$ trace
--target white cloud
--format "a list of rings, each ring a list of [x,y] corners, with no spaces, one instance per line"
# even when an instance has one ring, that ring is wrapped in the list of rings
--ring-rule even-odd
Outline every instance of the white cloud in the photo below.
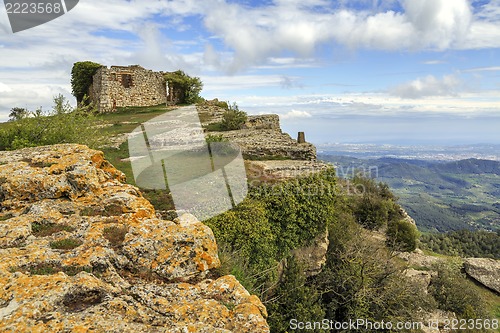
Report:
[[[0,81],[13,91],[6,91],[5,86],[0,85],[0,112],[5,112],[13,106],[50,104],[53,93],[68,91],[71,66],[75,61],[90,60],[106,64],[126,65],[139,63],[148,68],[165,70],[183,68],[193,73],[222,70],[234,72],[252,67],[261,70],[321,66],[315,55],[316,50],[323,45],[341,45],[351,49],[363,48],[389,50],[438,50],[500,47],[500,0],[492,0],[472,11],[468,0],[343,0],[339,1],[319,0],[275,0],[252,8],[237,2],[225,0],[187,0],[165,1],[115,0],[105,1],[83,0],[69,13],[47,24],[15,34],[11,34],[6,12],[0,10],[0,42],[2,66]],[[265,87],[297,86],[295,78],[281,72],[275,75],[243,75],[231,77],[202,76],[206,92],[219,94],[229,90]],[[453,78],[426,77],[394,88],[392,93],[411,98],[424,96],[453,95],[460,86]],[[191,18],[207,28],[196,37],[189,36],[189,43],[181,47],[182,41],[167,35],[169,29],[185,30]],[[397,9],[396,3],[401,3],[403,10]]]
[[[308,112],[306,111],[292,110],[287,113],[283,114],[280,114],[280,118],[283,119],[289,119],[306,118],[310,118],[313,116]]]
[[[430,65],[438,65],[447,63],[446,61],[442,60],[430,60],[422,62],[423,64]]]
[[[268,58],[278,56],[284,52],[293,52],[300,57],[306,57],[312,54],[319,45],[337,43],[352,48],[366,48],[386,50],[443,50],[451,48],[471,48],[495,46],[500,45],[500,38],[496,38],[500,32],[499,25],[492,27],[497,22],[488,22],[478,14],[474,17],[471,6],[467,0],[402,0],[404,12],[397,12],[380,5],[379,1],[374,1],[372,7],[375,11],[366,11],[340,7],[334,8],[325,1],[316,1],[314,5],[324,6],[320,12],[307,2],[294,1],[274,1],[273,5],[249,8],[233,3],[227,3],[223,1],[214,2],[205,14],[204,21],[207,28],[234,50],[234,56],[227,68],[232,72],[248,66],[262,63]],[[478,31],[483,31],[487,25],[490,31],[484,36],[477,40]]]
[[[389,89],[389,93],[394,96],[407,99],[413,99],[436,96],[456,96],[461,86],[461,81],[454,75],[450,75],[444,76],[440,79],[432,75],[427,76],[422,78],[418,78],[415,80]]]
[[[500,71],[500,66],[492,66],[490,67],[482,67],[474,68],[463,70],[463,72],[483,72],[496,71]]]

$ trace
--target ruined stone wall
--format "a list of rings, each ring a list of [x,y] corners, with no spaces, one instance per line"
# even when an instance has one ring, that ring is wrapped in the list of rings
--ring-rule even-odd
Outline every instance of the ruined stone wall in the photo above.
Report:
[[[252,129],[266,129],[281,130],[279,120],[279,116],[275,114],[267,114],[265,115],[259,115],[249,116],[244,126],[245,128]]]
[[[113,112],[117,107],[136,106],[152,106],[166,103],[167,99],[167,95],[165,81],[162,72],[156,72],[144,69],[139,65],[125,67],[119,66],[103,67],[98,70],[93,78],[93,82],[89,94],[93,102],[97,105],[100,112]]]

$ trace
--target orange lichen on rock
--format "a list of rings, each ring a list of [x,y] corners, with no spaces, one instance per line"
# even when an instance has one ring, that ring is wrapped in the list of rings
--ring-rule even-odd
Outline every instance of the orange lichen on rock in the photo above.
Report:
[[[206,279],[210,270],[220,265],[215,239],[211,230],[191,215],[184,215],[172,222],[158,219],[153,207],[134,186],[123,183],[125,176],[104,159],[103,153],[80,145],[65,144],[0,153],[0,332],[106,332],[110,331],[131,332],[269,332],[266,309],[256,296],[251,296],[233,276],[224,276],[214,280]]]

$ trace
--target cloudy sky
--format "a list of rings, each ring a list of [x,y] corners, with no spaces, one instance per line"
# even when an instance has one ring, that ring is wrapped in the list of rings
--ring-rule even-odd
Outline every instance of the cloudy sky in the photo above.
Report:
[[[0,0],[0,121],[6,121],[10,109],[16,106],[34,109],[39,106],[50,108],[52,97],[60,92],[71,99],[70,73],[73,62],[87,60],[107,65],[124,65],[139,64],[149,69],[169,71],[181,69],[191,75],[200,77],[204,83],[203,97],[229,100],[250,113],[280,113],[284,129],[294,135],[297,130],[304,130],[309,140],[315,143],[333,142],[420,143],[433,144],[500,143],[500,0],[211,0],[128,0],[81,0],[74,9],[58,19],[37,27],[13,34],[3,4]]]

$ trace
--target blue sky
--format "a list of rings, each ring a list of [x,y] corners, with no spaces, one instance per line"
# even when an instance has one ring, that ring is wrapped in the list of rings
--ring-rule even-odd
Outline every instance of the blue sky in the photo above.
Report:
[[[189,74],[200,77],[204,83],[203,97],[233,101],[250,113],[279,113],[284,129],[293,135],[299,130],[305,131],[309,140],[315,143],[336,142],[358,142],[435,144],[500,143],[500,0],[482,1],[452,0],[270,0],[266,1],[192,0],[167,1],[81,0],[78,6],[60,18],[38,27],[12,34],[4,7],[0,7],[0,121],[5,121],[11,107],[50,108],[52,96],[62,93],[74,103],[69,82],[72,64],[77,61],[90,60],[109,66],[138,64],[153,70],[183,70]]]

